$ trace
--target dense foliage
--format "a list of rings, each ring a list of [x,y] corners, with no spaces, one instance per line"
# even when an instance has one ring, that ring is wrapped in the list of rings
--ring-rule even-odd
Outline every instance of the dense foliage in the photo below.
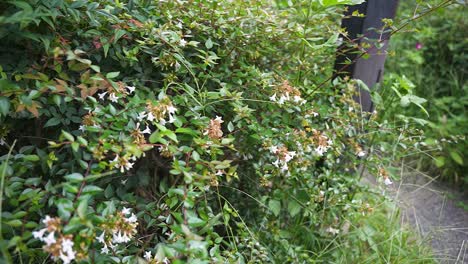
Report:
[[[100,1],[28,1],[0,2],[0,57],[1,221],[0,240],[3,260],[12,263],[36,263],[44,261],[95,263],[263,263],[362,262],[370,251],[374,253],[373,262],[417,263],[425,261],[409,235],[383,237],[385,225],[374,225],[367,219],[381,199],[368,193],[360,183],[363,165],[381,181],[391,185],[387,159],[374,155],[373,149],[385,150],[387,145],[374,139],[378,132],[390,133],[388,125],[376,123],[375,115],[362,112],[352,98],[355,91],[353,80],[329,82],[339,28],[339,11],[333,4],[352,1],[279,1],[275,4],[265,1]],[[400,144],[409,138],[402,133]],[[409,244],[410,251],[400,250]]]
[[[424,129],[424,138],[420,141],[424,146],[418,156],[420,160],[419,169],[429,171],[435,176],[440,174],[442,179],[456,184],[462,188],[468,186],[467,164],[466,159],[468,152],[466,137],[468,133],[468,122],[467,115],[468,97],[467,70],[465,66],[467,61],[468,41],[466,15],[466,4],[459,1],[444,1],[448,5],[434,11],[401,33],[392,38],[391,47],[391,52],[394,56],[389,57],[387,68],[389,82],[393,83],[400,78],[407,84],[395,89],[399,93],[416,95],[423,98],[426,113],[419,111],[416,107],[399,113],[426,120],[425,125],[419,128]],[[423,12],[430,9],[429,4],[436,5],[436,0],[419,5],[413,2],[403,2],[399,10],[401,18],[412,17],[414,13]]]

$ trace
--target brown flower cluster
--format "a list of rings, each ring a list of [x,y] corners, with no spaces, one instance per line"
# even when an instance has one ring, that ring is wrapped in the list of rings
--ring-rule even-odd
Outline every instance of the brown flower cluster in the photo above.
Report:
[[[223,133],[221,129],[221,123],[223,123],[224,122],[221,117],[217,116],[216,117],[215,119],[211,119],[209,125],[204,134],[207,135],[208,135],[209,138],[214,140],[216,139],[220,139],[223,135]]]

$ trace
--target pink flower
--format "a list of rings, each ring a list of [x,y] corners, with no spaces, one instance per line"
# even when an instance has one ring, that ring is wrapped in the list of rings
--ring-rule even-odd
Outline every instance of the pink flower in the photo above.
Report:
[[[417,42],[415,46],[416,49],[418,50],[422,49],[423,45],[421,44],[423,43]]]

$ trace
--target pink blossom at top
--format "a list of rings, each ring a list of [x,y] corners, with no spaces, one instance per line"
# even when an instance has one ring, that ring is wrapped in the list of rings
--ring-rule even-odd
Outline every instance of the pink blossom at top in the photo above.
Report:
[[[423,45],[421,44],[423,43],[417,42],[415,46],[416,49],[418,50],[422,49]]]

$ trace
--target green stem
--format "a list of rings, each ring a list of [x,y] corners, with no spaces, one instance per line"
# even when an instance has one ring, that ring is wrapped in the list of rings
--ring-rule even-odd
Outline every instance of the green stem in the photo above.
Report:
[[[11,146],[7,155],[6,161],[4,163],[3,169],[0,176],[1,180],[0,181],[0,239],[1,243],[5,243],[5,240],[3,239],[2,226],[2,217],[1,217],[3,210],[2,212],[3,206],[2,208],[3,200],[3,192],[5,177],[8,165],[9,160],[14,147],[16,143],[16,139]],[[6,259],[7,263],[13,263],[12,259],[7,249],[3,244],[1,248],[2,253]]]

